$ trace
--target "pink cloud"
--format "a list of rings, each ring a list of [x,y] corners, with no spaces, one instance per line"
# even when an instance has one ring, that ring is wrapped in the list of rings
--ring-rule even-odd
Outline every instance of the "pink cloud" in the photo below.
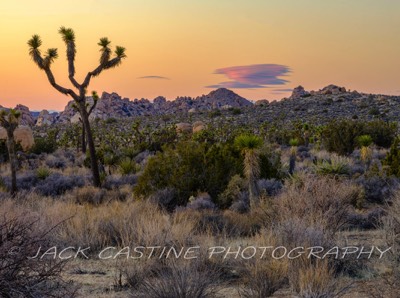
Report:
[[[271,85],[285,85],[288,81],[278,77],[287,76],[291,69],[287,66],[275,64],[257,64],[255,65],[239,66],[235,66],[217,69],[214,73],[224,75],[232,81],[227,82],[223,82],[219,84],[208,86],[209,87],[215,88],[215,86],[231,86],[231,88],[265,88]]]

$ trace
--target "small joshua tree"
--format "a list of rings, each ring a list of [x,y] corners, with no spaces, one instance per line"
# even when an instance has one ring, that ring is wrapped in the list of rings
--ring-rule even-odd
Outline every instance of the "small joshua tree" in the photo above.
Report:
[[[289,140],[289,143],[291,147],[290,157],[289,164],[289,174],[292,175],[293,175],[295,169],[296,161],[296,157],[297,147],[299,143],[298,139],[296,138]]]
[[[76,104],[82,120],[90,155],[92,173],[94,185],[99,188],[101,185],[99,170],[93,138],[89,120],[89,111],[87,110],[86,97],[87,89],[92,78],[98,76],[104,70],[113,68],[119,66],[126,56],[124,47],[117,46],[115,50],[115,57],[111,58],[112,52],[109,46],[111,42],[105,37],[100,39],[99,43],[101,54],[99,64],[93,71],[88,72],[84,80],[80,85],[75,78],[75,57],[76,53],[75,36],[74,31],[70,28],[61,27],[59,31],[67,48],[66,52],[68,63],[69,80],[77,91],[60,86],[56,81],[51,69],[51,65],[58,56],[57,48],[49,48],[43,58],[40,49],[42,42],[39,35],[35,35],[28,41],[29,49],[29,53],[34,62],[39,68],[45,72],[50,83],[57,91],[68,96],[72,97]]]
[[[255,135],[239,135],[235,140],[235,144],[237,148],[241,150],[244,155],[244,173],[248,182],[249,196],[250,203],[251,207],[258,204],[259,196],[259,190],[257,185],[257,181],[260,175],[260,155],[259,150],[262,144],[262,139]]]
[[[21,115],[19,111],[12,109],[8,111],[4,110],[0,110],[0,125],[6,130],[7,134],[7,141],[6,141],[10,164],[11,172],[11,195],[14,197],[17,192],[16,172],[17,170],[17,160],[15,152],[15,145],[14,132],[19,124],[19,119]]]

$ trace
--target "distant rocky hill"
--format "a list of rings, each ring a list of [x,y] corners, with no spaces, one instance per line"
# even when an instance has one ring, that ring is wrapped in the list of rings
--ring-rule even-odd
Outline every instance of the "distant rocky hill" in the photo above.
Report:
[[[294,88],[291,96],[278,101],[259,100],[253,105],[250,101],[225,88],[215,90],[206,95],[195,97],[178,97],[172,101],[160,96],[151,101],[144,99],[129,100],[128,98],[121,98],[118,94],[104,92],[91,116],[91,119],[97,118],[104,119],[111,118],[126,119],[143,116],[154,116],[168,114],[178,116],[191,114],[193,119],[204,120],[203,111],[220,110],[230,110],[230,108],[240,108],[242,113],[236,115],[232,121],[244,124],[255,124],[280,119],[289,121],[298,119],[322,123],[334,118],[373,119],[378,118],[393,121],[400,121],[400,96],[393,96],[361,93],[356,91],[350,91],[345,88],[334,85],[329,85],[317,91],[307,91],[301,86]],[[51,113],[46,110],[39,112],[30,112],[27,106],[18,105],[14,107],[22,112],[21,124],[31,126],[35,125],[39,126],[79,121],[79,116],[73,108],[72,100],[61,113]],[[89,96],[88,100],[89,104],[94,103]]]
[[[170,114],[186,112],[192,112],[217,109],[227,109],[233,107],[241,107],[252,106],[251,102],[228,89],[221,88],[211,92],[207,95],[203,95],[195,98],[189,97],[177,97],[174,101],[169,101],[164,97],[160,96],[156,98],[152,102],[146,99],[136,99],[132,101],[127,98],[121,98],[117,93],[110,93],[103,92],[102,96],[93,112],[91,116],[92,119],[97,118],[103,119],[112,118],[123,118],[146,115],[153,115]],[[58,122],[74,122],[78,121],[79,117],[73,107],[73,103],[71,100],[66,107],[56,120]],[[88,98],[89,105],[93,104],[92,98]]]

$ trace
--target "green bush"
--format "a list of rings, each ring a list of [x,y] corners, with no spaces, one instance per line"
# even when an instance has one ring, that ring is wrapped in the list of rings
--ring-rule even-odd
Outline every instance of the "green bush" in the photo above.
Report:
[[[390,147],[396,135],[397,129],[397,124],[393,123],[389,123],[381,120],[366,122],[355,120],[346,120],[334,120],[326,125],[322,132],[322,142],[326,149],[331,152],[335,152],[341,155],[347,155],[353,152],[353,150],[358,146],[357,137],[364,135],[369,135],[374,143],[378,146],[386,148]]]
[[[374,144],[381,147],[388,148],[390,147],[396,137],[397,131],[397,122],[386,122],[382,120],[376,120],[364,123],[363,131],[359,133],[369,135],[370,135]]]
[[[58,130],[56,129],[50,129],[47,134],[46,137],[39,137],[35,138],[35,142],[34,146],[30,149],[31,153],[39,154],[44,153],[53,153],[57,148],[57,140]]]
[[[234,149],[232,144],[218,144],[210,145],[206,143],[200,143],[192,141],[183,141],[176,144],[175,148],[171,147],[165,148],[163,152],[159,152],[154,156],[149,159],[142,173],[134,190],[136,195],[148,197],[150,195],[161,189],[170,188],[176,190],[176,201],[174,205],[181,205],[186,204],[190,196],[194,196],[200,191],[209,193],[211,197],[215,199],[226,187],[231,177],[236,174],[241,173],[242,158],[239,152]]]
[[[360,122],[352,120],[335,120],[327,124],[322,133],[322,142],[325,148],[330,152],[335,152],[341,155],[346,155],[351,154],[354,150],[356,146],[356,137],[359,136],[362,131],[362,125]]]
[[[382,164],[386,166],[386,171],[388,175],[393,175],[399,177],[400,177],[400,149],[399,147],[400,143],[400,139],[396,138],[393,143]]]

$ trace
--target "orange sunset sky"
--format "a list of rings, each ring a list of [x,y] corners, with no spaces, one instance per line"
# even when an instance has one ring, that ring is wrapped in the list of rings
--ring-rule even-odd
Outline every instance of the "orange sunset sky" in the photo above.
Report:
[[[43,41],[42,52],[51,47],[58,47],[59,57],[52,67],[58,83],[69,87],[64,45],[58,33],[58,27],[63,26],[74,28],[76,34],[77,54],[76,63],[77,77],[80,81],[87,72],[97,66],[99,55],[98,39],[106,35],[114,45],[126,46],[128,58],[116,69],[106,71],[93,81],[88,90],[116,92],[123,97],[152,99],[160,94],[172,100],[177,96],[194,96],[205,94],[218,87],[227,87],[250,100],[267,99],[279,99],[289,95],[289,90],[301,84],[308,90],[316,90],[332,83],[368,93],[400,94],[400,85],[398,72],[400,68],[400,1],[390,0],[221,0],[72,0],[65,1],[32,0],[9,1],[1,0],[0,19],[1,36],[0,51],[0,106],[12,107],[19,103],[26,105],[32,110],[62,110],[70,99],[51,88],[44,73],[35,66],[28,54],[27,40],[34,34],[39,34]]]

